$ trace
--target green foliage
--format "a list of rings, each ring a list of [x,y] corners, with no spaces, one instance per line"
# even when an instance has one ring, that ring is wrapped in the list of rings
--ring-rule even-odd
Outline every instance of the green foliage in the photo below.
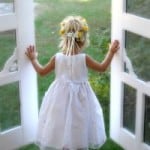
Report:
[[[93,89],[100,101],[100,102],[105,101],[107,101],[108,103],[109,99],[109,89],[110,91],[109,84],[109,73],[107,72],[105,73],[100,74],[98,75],[90,75],[89,80],[90,83]]]
[[[106,140],[108,141],[98,150],[123,150],[119,145],[115,144],[114,143],[111,139]]]
[[[26,146],[19,149],[20,150],[40,150],[36,145],[32,144],[27,146]]]
[[[109,101],[109,81],[110,83],[109,76],[109,71],[106,72],[97,74],[98,73],[90,72],[89,75],[89,80],[92,87],[96,94],[100,100],[101,101],[105,101],[105,100]],[[94,59],[95,58],[100,61],[102,61],[108,50],[108,44],[110,41],[110,29],[108,28],[104,28],[103,30],[99,29],[100,30],[96,30],[95,35],[96,36],[91,39],[91,44],[96,47],[97,55],[94,55]]]

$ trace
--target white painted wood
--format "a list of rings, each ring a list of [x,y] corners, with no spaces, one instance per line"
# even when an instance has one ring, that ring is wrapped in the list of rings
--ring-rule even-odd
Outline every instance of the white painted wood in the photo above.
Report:
[[[111,87],[110,96],[110,135],[113,140],[119,144],[120,137],[119,136],[119,131],[121,127],[121,120],[120,122],[121,114],[121,109],[122,105],[121,100],[120,98],[122,94],[121,87],[122,85],[120,77],[121,76],[122,64],[122,57],[123,51],[121,51],[122,48],[123,50],[122,30],[120,27],[121,25],[119,21],[118,21],[120,17],[122,9],[121,8],[121,1],[113,0],[112,1],[112,31],[112,35],[111,37],[112,41],[116,39],[120,41],[120,47],[120,51],[115,55],[111,64],[111,82],[110,89]]]
[[[145,105],[144,96],[142,91],[140,90],[138,90],[137,95],[137,103],[136,107],[137,105],[136,109],[137,107],[136,112],[136,136],[137,134],[136,139],[136,147],[137,149],[141,147],[142,150],[141,144],[142,145],[141,143],[143,143],[143,139],[144,125],[144,113],[145,107],[144,107]],[[141,89],[143,89],[142,87]]]
[[[16,28],[17,26],[16,15],[14,14],[9,14],[7,15],[0,15],[0,32],[3,31],[11,30]]]
[[[138,89],[143,93],[148,94],[146,95],[150,95],[150,87],[149,83],[143,81],[137,78],[136,78],[133,76],[126,73],[123,73],[122,71],[121,75],[121,79],[123,82],[128,84],[129,85],[130,85],[135,88]]]
[[[122,128],[120,131],[119,137],[120,136],[119,142],[122,147],[126,150],[130,150],[128,149],[132,150],[135,150],[136,148],[136,139],[135,141],[136,137],[134,135],[127,130]]]
[[[19,69],[21,81],[20,82],[20,93],[22,104],[21,108],[22,108],[21,116],[22,120],[24,145],[25,144],[35,141],[34,140],[36,132],[38,114],[37,95],[37,81],[36,74],[31,64],[28,60],[25,55],[25,51],[27,47],[31,44],[35,44],[34,37],[34,24],[33,5],[33,1],[31,0],[17,0],[16,3],[16,14],[18,27],[17,32],[18,36],[17,37],[17,43],[18,43],[17,47],[19,50],[18,54],[19,60],[19,62],[18,60],[20,71]]]
[[[8,59],[5,63],[2,70],[0,72],[0,76],[5,76],[5,74],[8,74],[12,72],[17,72],[19,68],[18,69],[17,56],[17,50],[15,49],[13,53]]]
[[[6,84],[10,84],[17,81],[19,82],[19,91],[21,108],[21,124],[17,127],[7,130],[4,132],[0,132],[0,150],[12,150],[27,144],[34,142],[36,134],[37,123],[38,119],[38,103],[37,98],[38,100],[37,93],[37,76],[31,64],[25,55],[25,51],[27,47],[31,44],[35,44],[34,25],[33,4],[33,0],[15,0],[15,13],[4,15],[0,15],[0,31],[7,31],[11,29],[16,29],[16,40],[17,46],[15,54],[14,55],[12,50],[12,55],[6,62],[3,69],[0,73],[0,86],[2,86]],[[14,70],[10,72],[9,70],[12,66],[13,64]],[[14,65],[13,63],[16,58],[18,63]]]
[[[18,76],[20,76],[18,72],[13,72],[11,73],[0,75],[0,86],[4,86],[3,85],[7,84],[21,80],[20,79],[20,77]]]
[[[13,150],[20,147],[20,145],[21,147],[23,143],[22,142],[23,137],[22,132],[22,127],[18,127],[11,129],[7,131],[1,133],[0,136],[0,144],[1,144],[0,146],[1,150]]]
[[[144,96],[145,94],[149,96],[150,96],[150,82],[145,82],[139,79],[134,72],[132,66],[132,64],[129,58],[127,57],[125,49],[125,42],[124,31],[126,30],[147,38],[150,38],[150,29],[149,31],[150,24],[150,20],[127,13],[125,11],[126,0],[112,0],[112,41],[117,38],[120,42],[120,50],[116,55],[113,60],[111,67],[111,91],[110,124],[110,135],[112,139],[120,145],[126,150],[150,150],[150,145],[145,144],[143,141],[144,122],[145,104]],[[123,110],[122,112],[123,106],[123,82],[136,89],[137,94],[136,97],[136,119],[135,134],[133,134],[129,131],[123,127]],[[127,64],[129,69],[129,73],[125,73],[123,67],[124,60]]]
[[[122,28],[123,29],[127,30],[140,35],[148,38],[150,37],[150,29],[149,31],[150,20],[145,18],[139,17],[134,15],[123,13],[121,18],[121,22]]]

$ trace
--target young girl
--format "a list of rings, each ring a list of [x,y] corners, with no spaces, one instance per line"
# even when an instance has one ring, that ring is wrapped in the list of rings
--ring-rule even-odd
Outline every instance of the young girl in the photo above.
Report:
[[[48,89],[44,97],[41,107],[39,115],[39,120],[37,138],[37,143],[42,150],[88,150],[88,148],[96,149],[102,146],[106,140],[106,136],[104,124],[103,115],[102,109],[88,81],[88,72],[87,68],[93,69],[93,70],[101,72],[105,71],[109,65],[115,53],[118,49],[119,45],[118,41],[114,41],[110,47],[108,52],[102,64],[96,61],[88,55],[82,53],[84,48],[87,46],[89,41],[88,37],[88,27],[87,23],[85,19],[79,16],[69,16],[64,19],[61,23],[60,30],[61,38],[60,45],[61,52],[56,53],[50,60],[47,65],[43,67],[39,63],[37,59],[37,53],[34,46],[28,46],[26,53],[36,71],[41,75],[45,75],[49,73],[54,70],[56,75],[55,79]]]

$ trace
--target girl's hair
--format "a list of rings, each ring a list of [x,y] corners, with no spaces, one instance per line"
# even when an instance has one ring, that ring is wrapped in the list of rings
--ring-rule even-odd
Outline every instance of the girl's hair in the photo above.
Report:
[[[88,25],[86,21],[83,17],[79,16],[67,16],[60,24],[60,30],[61,40],[59,46],[61,49],[61,51],[67,55],[71,55],[79,52],[83,49],[82,48],[89,45],[89,38],[88,29]]]

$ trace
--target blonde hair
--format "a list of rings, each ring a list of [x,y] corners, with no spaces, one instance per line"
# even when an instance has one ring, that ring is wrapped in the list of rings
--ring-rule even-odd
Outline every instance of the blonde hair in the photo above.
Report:
[[[60,24],[60,30],[61,40],[59,46],[61,49],[61,51],[67,55],[71,55],[76,53],[81,52],[82,48],[89,45],[89,38],[88,29],[88,25],[86,21],[83,17],[79,16],[67,16]]]

